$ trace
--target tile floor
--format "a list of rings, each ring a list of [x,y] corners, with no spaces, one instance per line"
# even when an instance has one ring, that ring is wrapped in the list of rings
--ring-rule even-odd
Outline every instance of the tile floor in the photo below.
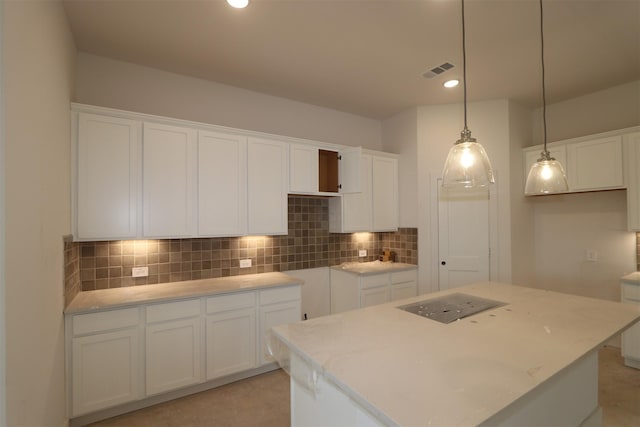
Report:
[[[246,426],[277,427],[289,425],[289,379],[287,374],[279,370],[232,384],[151,407],[93,424],[94,427],[217,427]],[[625,427],[640,426],[640,371],[624,366],[619,348],[605,347],[599,351],[599,400],[603,410],[604,427]]]

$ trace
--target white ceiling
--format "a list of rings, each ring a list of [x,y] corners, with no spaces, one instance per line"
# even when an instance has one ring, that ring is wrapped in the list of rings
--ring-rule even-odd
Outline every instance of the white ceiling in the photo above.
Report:
[[[244,10],[233,9],[220,0],[63,0],[77,48],[82,51],[382,120],[413,106],[462,101],[462,86],[446,90],[441,86],[445,79],[462,77],[460,0],[255,0]],[[552,103],[640,79],[640,0],[544,0],[547,102]],[[466,0],[466,17],[468,97],[470,101],[509,97],[529,107],[541,106],[539,8],[537,0]],[[422,73],[446,61],[456,64],[456,69],[430,80],[422,77]]]

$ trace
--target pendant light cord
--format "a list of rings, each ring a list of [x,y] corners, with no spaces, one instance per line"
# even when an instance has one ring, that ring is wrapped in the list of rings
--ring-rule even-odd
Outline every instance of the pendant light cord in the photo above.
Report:
[[[540,26],[541,48],[541,60],[542,82],[542,89],[543,111],[543,135],[544,151],[543,153],[548,159],[550,155],[547,149],[547,134],[546,111],[546,100],[545,77],[544,47],[543,22],[543,7],[542,0],[539,0],[540,12]]]
[[[466,68],[466,45],[465,22],[465,5],[464,0],[462,0],[462,44],[463,66],[463,82],[464,104],[464,129],[467,130],[467,91]]]

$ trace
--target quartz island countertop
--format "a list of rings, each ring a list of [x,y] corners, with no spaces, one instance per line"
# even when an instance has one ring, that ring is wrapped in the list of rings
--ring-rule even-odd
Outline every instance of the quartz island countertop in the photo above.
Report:
[[[279,272],[264,273],[185,281],[98,290],[80,292],[69,304],[65,310],[65,314],[77,313],[147,303],[177,299],[220,294],[239,291],[298,284],[303,284],[303,281]]]
[[[331,267],[332,269],[351,273],[364,276],[368,275],[384,273],[417,269],[417,265],[404,263],[390,262],[373,261],[371,262],[348,262],[337,265]]]
[[[291,324],[273,328],[273,347],[280,349],[280,358],[301,360],[311,374],[305,378],[325,380],[383,425],[416,426],[462,426],[488,424],[524,400],[532,398],[540,390],[586,359],[590,362],[591,386],[595,381],[595,403],[597,407],[597,349],[609,339],[640,319],[640,308],[630,305],[498,283],[487,282]],[[505,305],[446,324],[401,310],[398,306],[446,295],[452,293],[462,293],[504,302]]]

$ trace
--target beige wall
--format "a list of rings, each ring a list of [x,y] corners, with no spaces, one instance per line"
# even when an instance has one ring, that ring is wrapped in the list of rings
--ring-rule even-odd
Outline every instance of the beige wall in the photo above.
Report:
[[[414,228],[418,226],[418,221],[417,174],[418,163],[417,154],[417,132],[418,108],[412,108],[396,115],[384,121],[382,127],[383,150],[401,155],[398,162],[399,178],[399,221],[400,227],[410,227]]]
[[[63,317],[63,235],[70,233],[70,154],[69,103],[72,93],[75,62],[75,49],[61,4],[57,1],[5,1],[2,26],[5,54],[4,60],[6,107],[6,290],[7,388],[7,426],[60,426],[66,423],[65,404]]]
[[[262,94],[217,83],[88,54],[82,52],[78,57],[76,91],[76,102],[171,117],[231,127],[352,146],[360,146],[376,150],[381,150],[381,126],[379,121],[320,107]]]
[[[640,125],[640,80],[603,90],[558,103],[549,105],[547,109],[547,132],[548,142],[571,138],[633,126]],[[540,108],[532,114],[533,126],[533,139],[531,145],[541,144],[543,140],[542,136],[542,112]]]
[[[433,201],[431,183],[432,177],[441,175],[445,159],[450,148],[460,136],[464,121],[462,105],[458,104],[419,107],[418,116],[418,145],[417,149],[418,167],[417,175],[419,235],[420,292],[437,291],[437,282],[432,275],[437,267],[437,236],[432,231],[437,228],[437,219]],[[511,157],[510,138],[516,132],[524,132],[527,128],[510,130],[510,102],[506,100],[489,101],[470,103],[468,107],[469,127],[473,135],[484,147],[492,163],[496,176],[497,211],[494,225],[498,227],[498,241],[494,243],[494,257],[498,262],[495,280],[511,282],[511,166]],[[526,139],[526,135],[519,135],[519,139]]]
[[[535,253],[536,266],[534,286],[575,294],[619,301],[619,277],[636,270],[636,254],[635,233],[626,231],[626,191],[612,191],[531,198],[530,203],[534,213]],[[628,127],[640,124],[640,80],[548,106],[549,140],[564,139]],[[594,263],[585,260],[586,249],[598,250],[600,259]],[[540,110],[532,113],[534,132],[541,133]],[[534,143],[540,143],[541,139],[534,139]]]

